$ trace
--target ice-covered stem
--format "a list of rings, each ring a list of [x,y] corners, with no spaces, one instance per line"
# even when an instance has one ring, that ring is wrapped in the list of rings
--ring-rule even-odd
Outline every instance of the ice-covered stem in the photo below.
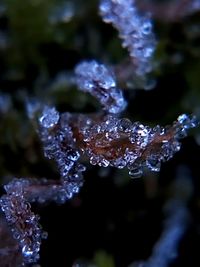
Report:
[[[136,67],[136,74],[141,76],[152,71],[152,57],[156,47],[156,40],[154,34],[152,30],[152,21],[149,13],[145,15],[140,13],[137,8],[134,0],[101,0],[99,8],[100,13],[105,23],[110,23],[117,29],[119,33],[119,37],[123,40],[122,46],[127,48],[134,64]]]
[[[180,150],[180,144],[179,140],[187,135],[187,130],[198,125],[195,116],[190,116],[183,114],[170,126],[165,127],[157,126],[153,128],[144,125],[139,122],[132,123],[130,120],[122,118],[122,119],[109,115],[105,116],[100,120],[95,119],[82,115],[75,119],[71,119],[72,129],[77,143],[79,147],[89,158],[91,164],[105,167],[110,166],[121,168],[127,167],[129,170],[129,174],[133,177],[141,177],[144,167],[156,172],[160,170],[161,162],[169,160],[174,154],[176,152]]]
[[[168,267],[173,260],[177,257],[178,250],[178,246],[181,239],[185,232],[189,222],[190,217],[189,212],[187,208],[185,203],[179,199],[170,199],[165,207],[165,211],[167,218],[164,224],[164,230],[161,236],[155,245],[152,254],[146,261],[142,262],[137,262],[130,265],[129,267],[153,267],[157,266],[162,267]]]
[[[46,158],[54,160],[57,164],[60,174],[60,187],[56,187],[57,195],[56,197],[58,202],[64,202],[72,197],[74,193],[78,193],[81,186],[82,186],[83,182],[82,172],[85,171],[85,167],[78,162],[80,155],[79,151],[76,149],[72,131],[70,126],[68,122],[70,115],[67,113],[60,115],[54,107],[45,106],[41,114],[38,119],[39,122],[38,127],[38,132],[40,137],[43,144],[44,152]]]
[[[104,65],[93,60],[91,61],[84,61],[78,64],[75,69],[76,79],[77,85],[80,90],[90,93],[93,96],[100,102],[104,110],[110,113],[116,114],[121,112],[125,109],[127,104],[124,98],[121,90],[117,87],[115,77],[113,72]]]
[[[31,210],[31,207],[25,196],[25,189],[27,185],[27,181],[20,179],[15,179],[5,186],[6,194],[0,198],[0,206],[5,215],[7,221],[10,226],[12,232],[13,238],[17,240],[25,263],[29,264],[30,263],[34,263],[38,261],[39,257],[39,252],[42,238],[44,237],[43,232],[39,223],[39,216],[34,214]]]
[[[146,267],[155,267],[153,266],[167,267],[172,260],[177,257],[178,243],[179,245],[180,240],[185,232],[189,219],[189,213],[185,205],[179,201],[175,200],[172,200],[168,203],[167,208],[168,218],[165,223],[164,228],[164,230],[159,240],[154,247],[152,255],[144,265]]]
[[[143,261],[135,262],[129,265],[129,267],[166,267],[171,266],[172,261],[176,259],[178,255],[178,251],[180,242],[190,222],[190,213],[188,209],[188,201],[190,200],[194,190],[189,169],[184,165],[178,167],[176,177],[170,188],[170,191],[172,195],[167,201],[164,206],[163,213],[164,211],[165,219],[163,226],[163,229],[160,237],[153,247],[151,255],[147,260]]]
[[[82,186],[82,171],[85,170],[84,166],[77,162],[81,155],[80,152],[89,158],[91,164],[105,167],[110,166],[121,168],[128,167],[129,173],[132,177],[141,177],[144,168],[158,172],[161,166],[161,162],[169,160],[173,156],[175,152],[179,151],[181,145],[179,140],[187,135],[187,131],[191,128],[196,127],[198,123],[195,116],[191,116],[184,114],[179,116],[177,120],[170,126],[162,127],[158,125],[152,128],[144,125],[139,122],[132,123],[129,119],[123,118],[122,119],[110,114],[108,115],[88,115],[64,113],[60,115],[54,108],[45,107],[39,118],[39,133],[43,143],[44,147],[45,156],[56,161],[60,172],[62,184],[66,186],[64,190],[64,201],[79,191],[80,186]]]
[[[39,252],[42,239],[46,237],[46,232],[43,232],[41,227],[39,223],[39,216],[34,214],[31,210],[31,206],[30,203],[35,202],[40,203],[55,201],[59,203],[63,203],[66,199],[66,193],[69,199],[74,192],[76,184],[72,181],[68,182],[61,180],[33,179],[22,178],[18,179],[14,178],[12,181],[5,186],[6,194],[0,198],[0,207],[4,214],[12,232],[13,237],[18,243],[15,244],[14,251],[15,254],[20,253],[20,248],[24,264],[35,263],[39,260]],[[20,258],[20,255],[17,256]]]

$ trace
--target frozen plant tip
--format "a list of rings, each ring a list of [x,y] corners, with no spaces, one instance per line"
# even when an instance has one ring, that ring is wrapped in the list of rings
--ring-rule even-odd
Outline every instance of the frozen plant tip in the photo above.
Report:
[[[78,64],[75,69],[77,84],[80,90],[87,92],[94,96],[100,102],[103,107],[107,112],[116,114],[121,112],[125,109],[127,104],[124,98],[121,90],[116,87],[116,83],[114,75],[109,69],[102,64],[100,64],[93,60],[94,61],[84,61]]]

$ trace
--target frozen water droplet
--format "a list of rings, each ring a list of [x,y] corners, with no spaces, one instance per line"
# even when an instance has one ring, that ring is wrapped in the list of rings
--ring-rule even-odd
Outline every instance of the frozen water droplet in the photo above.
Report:
[[[76,161],[78,160],[80,156],[79,152],[70,148],[68,152],[67,153],[67,157],[69,160]]]
[[[177,120],[178,120],[178,122],[185,128],[183,129],[187,129],[185,130],[196,127],[199,123],[196,117],[195,116],[185,115],[187,114],[183,114],[179,116]]]
[[[33,253],[33,249],[32,251],[31,249],[28,245],[24,245],[22,249],[22,254],[23,252],[24,257],[28,257],[32,256],[34,252]]]
[[[132,124],[130,120],[125,118],[121,119],[118,123],[118,126],[119,130],[123,132],[127,132],[131,131],[131,128]]]
[[[144,23],[142,27],[142,33],[145,35],[149,35],[151,33],[152,29],[152,25],[151,21],[148,21],[144,22]]]
[[[92,156],[90,159],[90,164],[95,165],[98,163],[96,157]]]
[[[52,108],[46,106],[43,110],[41,117],[39,119],[40,124],[45,128],[50,128],[54,126],[58,123],[59,118],[59,114],[54,107]]]
[[[149,46],[149,47],[144,48],[143,50],[143,54],[145,58],[147,58],[151,57],[154,51],[154,47]]]
[[[109,165],[109,161],[105,159],[102,159],[98,164],[99,166],[104,167],[108,167]]]
[[[132,176],[130,177],[134,179],[139,178],[143,175],[143,171],[140,169],[136,169],[138,168],[134,169],[133,169],[129,171],[129,175]]]
[[[184,127],[180,127],[176,129],[176,132],[175,137],[179,139],[185,138],[187,135],[186,129]]]
[[[43,231],[42,235],[42,239],[47,239],[48,235],[49,234],[45,231]]]
[[[151,155],[147,158],[146,162],[146,166],[152,171],[159,172],[160,170],[161,165],[160,161],[158,157],[154,155]]]

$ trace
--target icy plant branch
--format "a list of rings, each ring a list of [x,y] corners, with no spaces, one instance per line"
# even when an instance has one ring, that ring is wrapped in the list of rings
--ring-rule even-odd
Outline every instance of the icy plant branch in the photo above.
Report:
[[[119,31],[119,36],[122,40],[122,46],[128,49],[131,58],[133,62],[136,67],[136,74],[140,76],[144,75],[152,71],[152,57],[156,47],[156,41],[154,33],[152,29],[153,27],[153,23],[149,14],[142,15],[137,8],[134,0],[102,0],[99,7],[100,14],[106,23],[110,23]]]
[[[121,89],[117,86],[116,79],[111,68],[94,60],[79,62],[75,68],[75,82],[79,90],[90,94],[97,99],[102,107],[103,111],[90,114],[59,113],[54,106],[41,104],[39,100],[34,104],[28,103],[27,108],[29,117],[34,123],[44,151],[44,156],[56,163],[60,176],[60,180],[38,179],[14,179],[4,187],[6,192],[0,199],[0,206],[10,227],[14,238],[17,242],[16,249],[21,251],[21,255],[25,264],[38,262],[41,242],[45,235],[39,223],[39,217],[32,212],[30,203],[35,202],[40,204],[45,202],[54,201],[58,203],[63,203],[78,193],[83,184],[83,173],[86,169],[81,160],[86,158],[90,164],[105,167],[111,166],[120,169],[127,168],[131,177],[136,178],[141,177],[145,169],[155,172],[160,172],[161,163],[172,158],[174,154],[180,150],[180,140],[185,137],[190,129],[196,127],[198,123],[195,116],[183,114],[178,117],[171,125],[164,127],[158,125],[151,127],[140,122],[133,122],[121,115],[127,105]],[[136,74],[140,76],[147,75],[152,69],[152,59],[156,46],[156,42],[152,27],[152,21],[149,14],[141,14],[137,8],[134,0],[102,0],[99,8],[101,16],[106,23],[110,23],[119,31],[119,35],[122,40],[122,46],[128,49],[131,60],[136,67]],[[166,231],[147,266],[154,266],[157,260],[156,255],[163,255],[164,248],[169,245],[168,256],[174,248],[172,243],[165,243],[165,237],[171,236],[177,240],[182,236],[183,229],[180,224],[185,214],[185,210],[181,208],[177,214],[173,208],[166,226]],[[6,96],[0,95],[0,102],[4,103],[5,108],[0,108],[0,112],[4,113],[10,107],[10,103]]]

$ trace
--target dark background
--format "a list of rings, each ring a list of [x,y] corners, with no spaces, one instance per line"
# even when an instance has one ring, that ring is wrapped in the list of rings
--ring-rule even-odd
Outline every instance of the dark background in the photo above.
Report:
[[[93,112],[100,107],[91,97],[80,92],[70,82],[70,77],[76,64],[85,59],[96,59],[109,64],[120,64],[128,55],[127,51],[121,48],[120,40],[111,25],[104,24],[98,14],[98,1],[90,1],[22,0],[2,0],[0,4],[0,98],[4,95],[10,101],[1,103],[0,110],[0,181],[2,185],[9,181],[12,177],[31,177],[55,179],[60,178],[55,165],[44,158],[41,144],[34,128],[26,115],[26,102],[28,98],[33,97],[56,106],[59,111],[82,112]],[[79,194],[65,204],[60,206],[53,203],[42,207],[34,206],[33,210],[41,215],[41,224],[49,235],[47,240],[42,243],[40,266],[45,267],[57,266],[67,267],[79,262],[81,264],[74,267],[86,267],[93,263],[96,267],[126,267],[132,262],[146,259],[151,255],[152,249],[162,232],[165,217],[162,206],[172,197],[172,189],[178,175],[186,176],[190,182],[191,194],[188,203],[191,219],[186,232],[179,245],[178,256],[170,266],[177,267],[200,266],[199,250],[200,246],[200,155],[200,131],[198,129],[190,132],[189,136],[182,141],[182,149],[168,162],[163,164],[159,174],[146,173],[141,179],[132,180],[124,170],[117,170],[112,168],[104,169],[87,165],[87,170],[84,175],[85,182]],[[156,81],[154,89],[149,91],[143,90],[142,82],[138,79],[136,87],[133,80],[129,81],[130,86],[124,85],[124,93],[129,104],[123,116],[153,126],[170,124],[182,113],[196,114],[200,118],[200,13],[196,12],[173,21],[162,21],[155,18],[155,32],[159,43],[154,60],[158,66],[148,79]],[[183,188],[189,186],[183,183]]]

